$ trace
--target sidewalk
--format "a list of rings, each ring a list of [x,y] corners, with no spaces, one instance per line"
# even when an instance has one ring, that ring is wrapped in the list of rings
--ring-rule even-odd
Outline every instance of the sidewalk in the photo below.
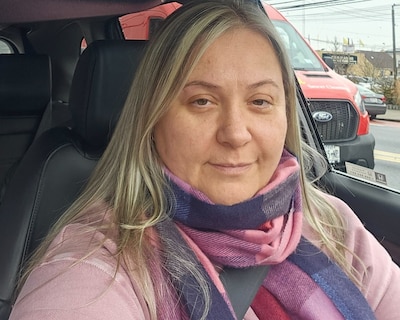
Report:
[[[377,115],[376,119],[391,121],[399,121],[400,123],[400,109],[390,109],[388,108],[385,114],[381,115]]]

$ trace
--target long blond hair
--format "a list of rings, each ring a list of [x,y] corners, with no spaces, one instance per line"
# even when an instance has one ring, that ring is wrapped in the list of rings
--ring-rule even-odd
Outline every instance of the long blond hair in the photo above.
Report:
[[[129,95],[117,126],[109,144],[93,173],[84,192],[67,211],[55,226],[46,241],[41,245],[34,259],[33,265],[40,260],[51,241],[66,224],[83,219],[85,212],[90,206],[99,201],[105,201],[113,213],[113,222],[119,227],[118,250],[117,257],[123,261],[135,261],[135,272],[139,275],[137,278],[153,319],[157,318],[156,311],[155,290],[160,290],[151,280],[147,265],[151,249],[147,240],[145,231],[150,227],[165,219],[170,209],[165,191],[167,186],[152,139],[153,129],[170,104],[172,99],[181,91],[195,65],[209,45],[225,32],[234,28],[247,28],[260,34],[271,43],[279,60],[282,72],[285,93],[288,125],[285,147],[303,161],[304,157],[296,107],[296,96],[294,75],[286,53],[272,24],[262,11],[249,1],[240,0],[206,2],[185,5],[172,14],[163,24],[155,38],[151,41],[137,72]],[[306,174],[302,168],[301,178],[305,218],[319,236],[322,245],[334,260],[352,277],[352,272],[347,266],[345,257],[346,249],[344,245],[344,226],[339,214],[335,210],[306,179]],[[195,266],[188,265],[188,269],[198,278],[203,295],[209,298],[207,287],[196,270]],[[176,259],[188,264],[179,254],[171,252]]]

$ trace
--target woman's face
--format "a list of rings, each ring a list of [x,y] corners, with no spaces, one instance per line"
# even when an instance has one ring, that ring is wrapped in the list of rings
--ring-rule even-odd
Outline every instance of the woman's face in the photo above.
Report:
[[[167,112],[156,125],[154,135],[156,148],[163,163],[173,174],[208,196],[214,203],[230,205],[244,201],[252,197],[267,184],[278,164],[283,150],[287,127],[284,86],[279,62],[270,43],[260,35],[247,29],[236,29],[223,34],[208,48],[193,71],[183,89],[172,102]]]

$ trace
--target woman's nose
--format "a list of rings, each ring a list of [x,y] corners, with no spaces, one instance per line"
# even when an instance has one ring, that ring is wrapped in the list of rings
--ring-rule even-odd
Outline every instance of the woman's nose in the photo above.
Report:
[[[251,134],[249,130],[249,125],[250,125],[246,119],[245,112],[239,108],[229,108],[231,109],[221,113],[220,117],[220,121],[217,133],[217,141],[222,144],[227,145],[233,148],[237,148],[243,146],[249,142],[252,138]]]

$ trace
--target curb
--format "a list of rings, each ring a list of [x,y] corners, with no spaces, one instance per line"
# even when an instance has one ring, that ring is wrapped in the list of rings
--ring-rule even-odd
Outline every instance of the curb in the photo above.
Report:
[[[392,110],[400,110],[400,106],[398,105],[387,104],[387,109]]]
[[[400,106],[396,105],[387,105],[387,110],[385,114],[381,115],[377,115],[376,119],[379,120],[392,121],[396,122],[400,122]]]

